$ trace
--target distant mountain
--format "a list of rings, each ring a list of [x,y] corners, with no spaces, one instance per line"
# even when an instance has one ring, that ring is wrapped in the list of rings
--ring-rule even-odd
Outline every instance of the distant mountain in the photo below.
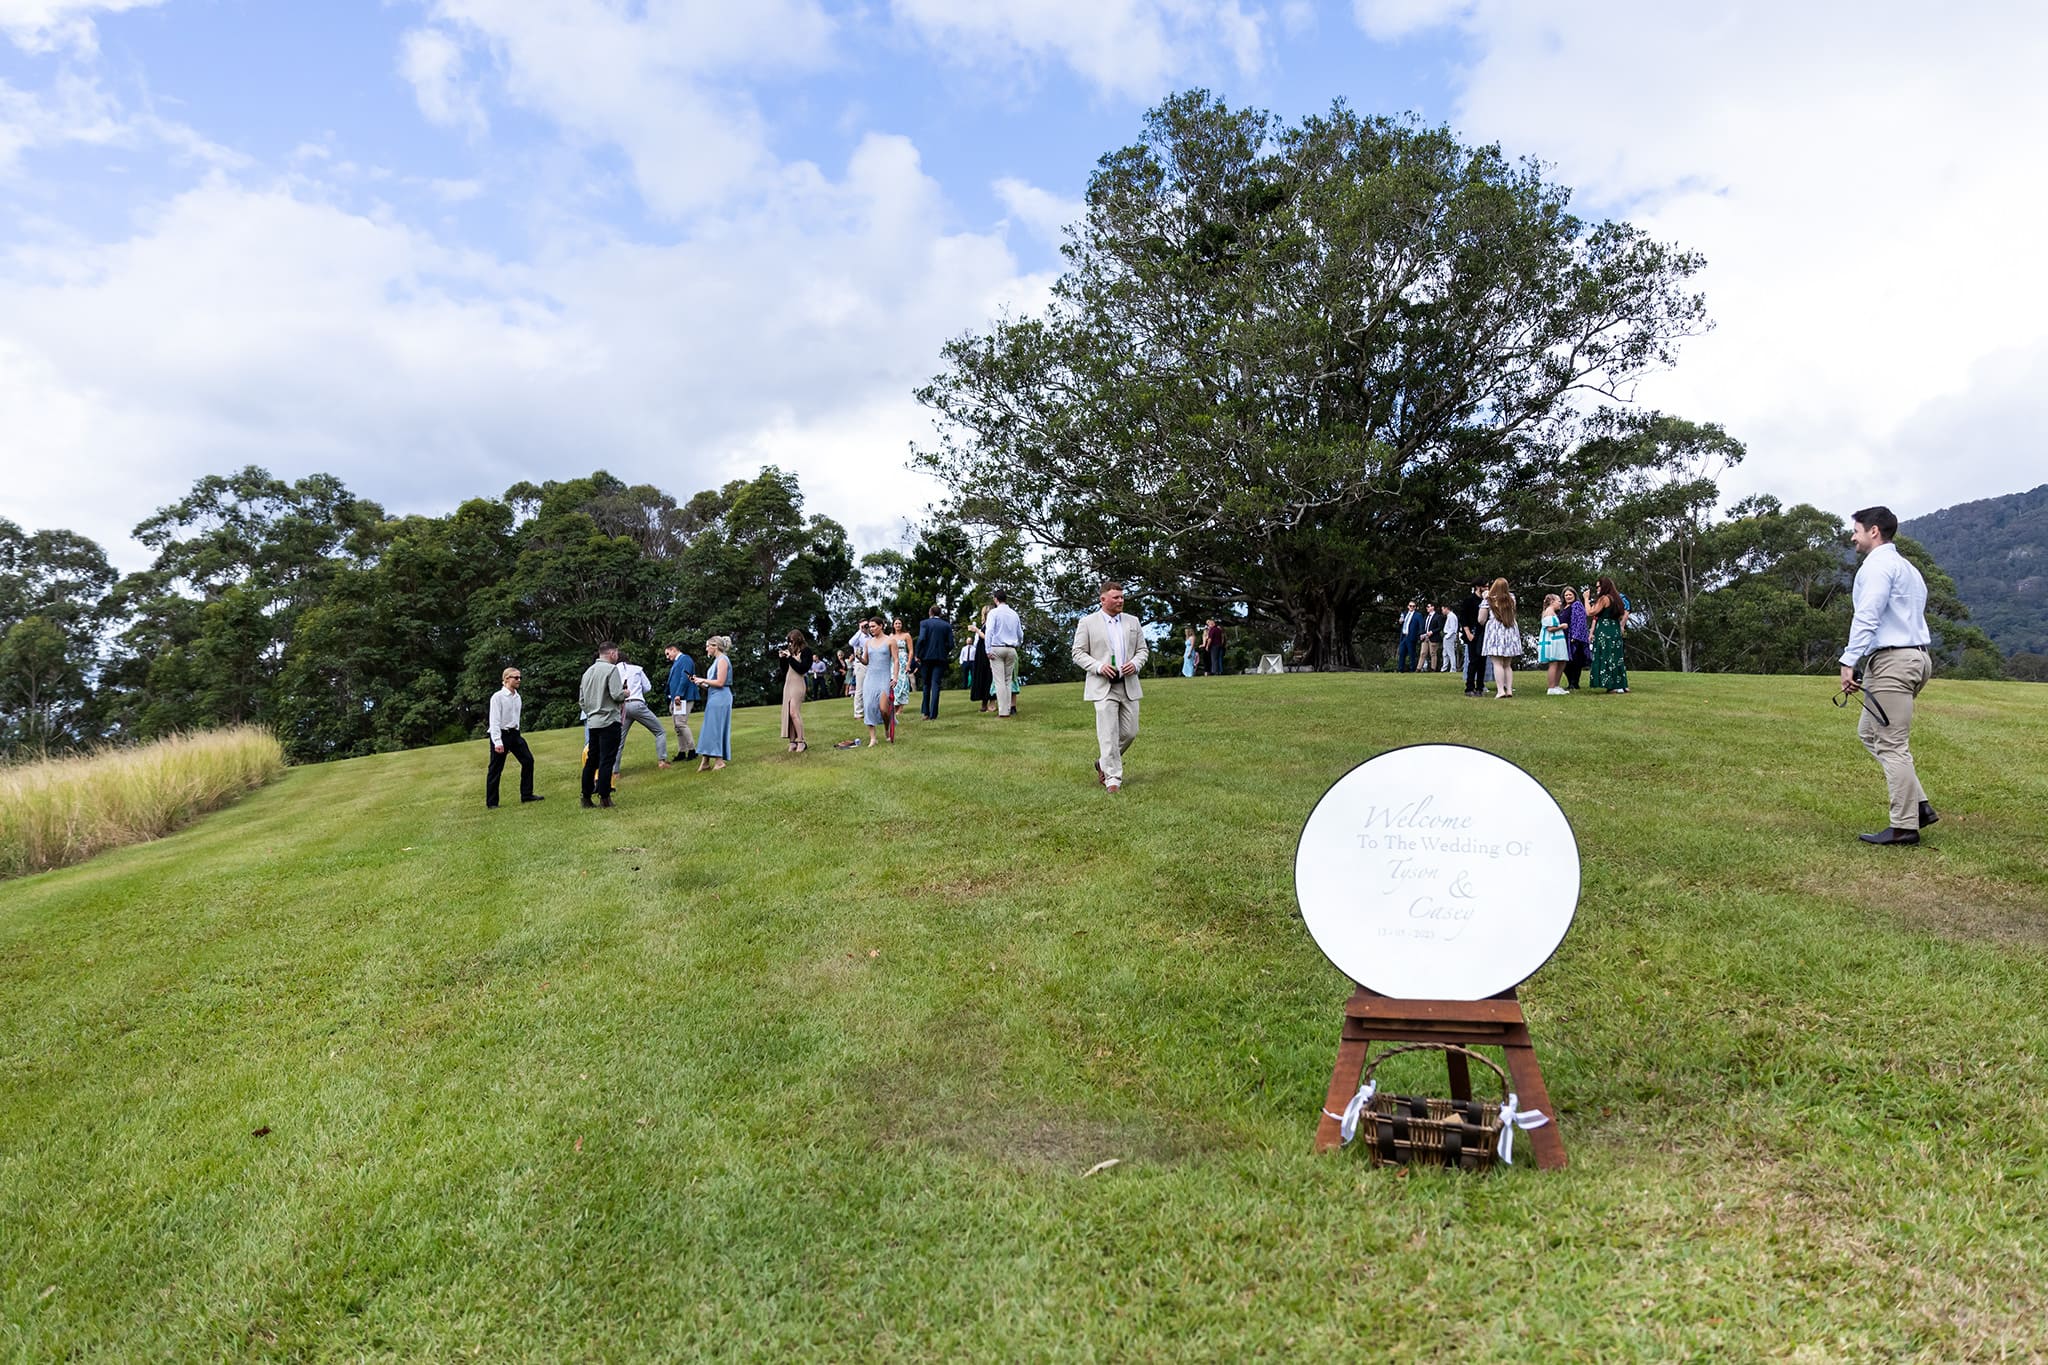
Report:
[[[2048,483],[2029,491],[1957,505],[1902,523],[1899,531],[1919,541],[1956,583],[1974,625],[1985,631],[2007,655],[2019,653],[2048,654]]]

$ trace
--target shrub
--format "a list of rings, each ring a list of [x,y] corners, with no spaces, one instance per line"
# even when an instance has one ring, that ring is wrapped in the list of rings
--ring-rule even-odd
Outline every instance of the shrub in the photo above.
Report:
[[[166,739],[138,747],[105,750],[90,756],[33,762],[0,769],[0,879],[77,863],[108,849],[160,837],[278,776],[286,765],[279,741],[266,730],[245,726]]]

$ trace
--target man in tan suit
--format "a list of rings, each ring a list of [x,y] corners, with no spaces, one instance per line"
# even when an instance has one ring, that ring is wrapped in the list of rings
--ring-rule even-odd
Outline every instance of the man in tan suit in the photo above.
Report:
[[[1140,673],[1149,653],[1142,622],[1133,614],[1124,613],[1124,591],[1121,582],[1106,580],[1100,590],[1101,609],[1082,618],[1076,629],[1072,658],[1085,671],[1084,698],[1095,706],[1099,756],[1096,764],[1097,780],[1111,792],[1119,792],[1123,776],[1122,754],[1134,743],[1139,727]]]

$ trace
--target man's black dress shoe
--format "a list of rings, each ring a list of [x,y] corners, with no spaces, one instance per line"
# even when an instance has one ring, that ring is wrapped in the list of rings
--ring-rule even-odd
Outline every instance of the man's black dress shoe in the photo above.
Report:
[[[1918,811],[1920,828],[1924,829],[1938,822],[1940,818],[1928,802],[1923,800],[1919,805]]]
[[[1917,830],[1902,829],[1897,827],[1889,827],[1881,832],[1860,834],[1859,839],[1864,842],[1876,845],[1913,845],[1920,843],[1920,836]]]
[[[581,798],[581,806],[584,808],[595,808],[595,804],[593,800],[590,796],[586,795]]]
[[[547,798],[541,795],[534,795],[520,798],[522,803],[529,803],[543,801]]]

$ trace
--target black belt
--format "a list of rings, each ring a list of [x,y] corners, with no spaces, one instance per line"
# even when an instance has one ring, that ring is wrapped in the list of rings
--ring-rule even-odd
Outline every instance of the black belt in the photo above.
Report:
[[[1931,648],[1931,644],[1919,644],[1915,645],[1879,647],[1871,650],[1865,656],[1866,660],[1885,653],[1912,650],[1925,651]]]

